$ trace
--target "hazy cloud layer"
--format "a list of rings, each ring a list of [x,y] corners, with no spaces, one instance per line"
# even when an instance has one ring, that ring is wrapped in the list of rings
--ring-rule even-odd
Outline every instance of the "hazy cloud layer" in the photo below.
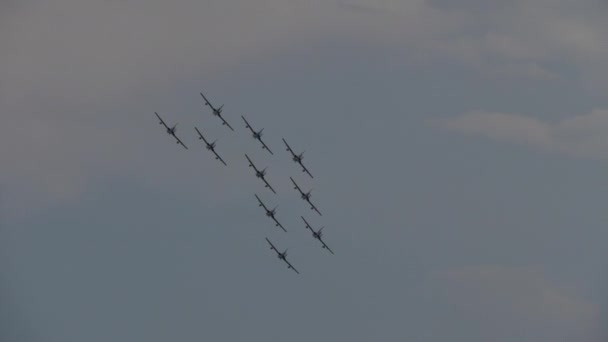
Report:
[[[115,169],[118,174],[129,168],[133,154],[145,145],[133,146],[116,154],[116,146],[136,145],[142,136],[119,126],[137,125],[139,115],[159,107],[147,99],[151,94],[167,91],[185,79],[208,79],[248,61],[299,46],[312,46],[317,42],[346,38],[380,49],[384,47],[405,47],[404,62],[431,66],[435,63],[456,62],[498,79],[516,77],[550,80],[560,78],[560,71],[547,65],[565,64],[581,73],[581,77],[600,83],[607,67],[605,8],[592,1],[515,1],[495,7],[475,1],[457,6],[443,1],[347,0],[334,2],[318,1],[178,1],[170,4],[160,1],[97,2],[91,1],[58,0],[47,2],[10,3],[0,33],[1,58],[0,67],[0,108],[6,115],[0,137],[2,164],[8,165],[0,177],[1,182],[19,194],[28,193],[27,197],[69,198],[94,178],[111,176],[105,171]],[[103,137],[113,136],[112,143]]]
[[[433,121],[446,129],[468,134],[479,135],[495,140],[527,145],[537,149],[553,152],[560,152],[571,156],[602,159],[608,158],[608,110],[601,110],[597,109],[588,114],[584,114],[553,122],[543,121],[530,117],[516,114],[475,111],[450,119]]]

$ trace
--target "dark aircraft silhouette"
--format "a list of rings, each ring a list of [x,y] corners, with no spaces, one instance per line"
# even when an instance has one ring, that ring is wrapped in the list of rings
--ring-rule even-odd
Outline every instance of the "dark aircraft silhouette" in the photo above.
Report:
[[[277,257],[281,260],[285,262],[287,264],[289,269],[293,269],[298,275],[299,273],[290,263],[286,258],[287,254],[287,249],[282,253],[278,251],[268,238],[266,238],[266,240],[270,245],[270,249],[275,251],[277,253]]]
[[[254,139],[258,140],[262,145],[262,148],[267,150],[272,156],[273,154],[273,153],[263,141],[261,138],[264,128],[256,132],[248,122],[245,118],[245,117],[241,115],[242,118],[246,124],[246,128],[249,128],[251,131]]]
[[[160,120],[160,124],[165,126],[164,127],[166,128],[166,132],[171,135],[177,140],[177,144],[181,144],[185,149],[188,149],[186,145],[177,137],[175,133],[176,132],[177,122],[173,127],[169,127],[163,120],[158,113],[155,112],[156,115],[159,120]]]
[[[202,92],[200,94],[204,100],[205,101],[205,105],[210,107],[212,110],[214,115],[218,117],[222,120],[222,125],[227,125],[225,126],[229,127],[233,132],[234,130],[222,116],[221,114],[224,105],[223,104],[217,108],[213,107],[209,101],[207,99]]]
[[[266,168],[265,168],[261,170],[257,169],[257,168],[248,156],[246,153],[245,155],[249,163],[249,167],[253,167],[255,171],[256,175],[256,177],[261,179],[265,183],[265,187],[270,189],[272,192],[276,194],[275,190],[270,185],[265,178],[266,172]]]
[[[214,142],[209,143],[204,137],[197,127],[195,127],[195,129],[197,132],[199,136],[199,140],[201,139],[205,142],[206,146],[206,149],[214,153],[215,155],[215,159],[220,161],[226,166],[227,166],[226,162],[221,158],[215,150],[215,145],[217,141],[216,139]]]
[[[283,231],[287,232],[285,228],[279,223],[275,216],[276,210],[278,206],[275,206],[275,208],[271,210],[268,209],[258,196],[259,195],[255,194],[256,199],[258,200],[260,208],[261,207],[263,207],[266,212],[266,216],[271,218],[275,223],[276,226],[281,228]]]
[[[306,172],[312,179],[313,177],[306,167],[303,165],[302,161],[304,152],[300,153],[299,155],[294,152],[288,144],[284,138],[282,139],[287,148],[288,149],[285,150],[290,152],[292,156],[292,160],[297,163],[302,167],[302,172]]]
[[[301,217],[305,224],[307,229],[311,230],[313,237],[321,242],[322,246],[322,248],[327,249],[330,253],[334,254],[334,253],[325,243],[322,239],[322,231],[324,227],[322,227],[317,231],[313,230],[313,229],[305,219],[302,215]]]
[[[294,189],[298,190],[298,191],[300,194],[302,199],[308,202],[308,203],[311,207],[311,210],[315,210],[320,216],[322,216],[321,212],[311,203],[310,199],[312,190],[310,190],[306,193],[304,193],[291,176],[290,179],[294,185]]]

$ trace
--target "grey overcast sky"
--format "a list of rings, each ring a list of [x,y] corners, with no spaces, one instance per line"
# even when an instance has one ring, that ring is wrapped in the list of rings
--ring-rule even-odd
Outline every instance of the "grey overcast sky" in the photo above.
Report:
[[[597,0],[401,0],[243,0],[13,1],[0,1],[0,339],[7,342],[208,341],[516,341],[520,342],[559,341],[605,342],[608,307],[608,180],[608,3]],[[289,184],[289,175],[314,193],[312,199],[324,215],[320,218],[303,203]],[[285,137],[296,151],[306,150],[304,162],[316,178],[308,179],[289,158],[280,138]],[[244,152],[267,171],[277,196],[264,189],[246,165]],[[153,114],[156,110],[170,123],[179,122],[177,133],[190,148],[186,152],[164,133]],[[215,104],[225,104],[224,115],[237,131],[228,131],[202,104],[200,90]],[[246,130],[239,116],[244,114],[255,128],[264,128],[264,138],[276,155],[264,153]],[[221,166],[195,137],[195,124],[213,141],[230,166]],[[256,204],[254,192],[271,206],[278,205],[277,216],[289,232],[277,230]],[[302,214],[315,228],[326,226],[324,239],[337,255],[324,252],[299,219]],[[289,252],[289,259],[302,274],[290,272],[265,245],[264,236]]]

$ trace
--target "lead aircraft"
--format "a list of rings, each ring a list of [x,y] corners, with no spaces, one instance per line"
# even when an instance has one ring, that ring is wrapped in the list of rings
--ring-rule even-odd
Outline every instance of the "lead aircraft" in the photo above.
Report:
[[[322,231],[324,227],[322,227],[317,231],[313,230],[313,229],[302,215],[301,217],[305,224],[307,229],[311,230],[313,237],[321,242],[322,246],[322,248],[327,249],[330,253],[334,254],[334,253],[325,243],[322,239]]]
[[[314,206],[310,200],[312,190],[310,190],[306,193],[304,193],[291,176],[290,179],[294,185],[294,189],[298,190],[300,194],[302,199],[308,202],[308,203],[311,207],[311,210],[315,210],[320,216],[322,216],[321,212]]]
[[[258,200],[260,208],[261,207],[263,207],[266,212],[266,216],[271,218],[275,223],[276,226],[281,228],[283,231],[287,232],[285,228],[278,221],[275,216],[276,212],[277,206],[271,210],[269,210],[258,196],[259,195],[255,194],[256,199]]]
[[[212,110],[214,115],[218,117],[222,120],[222,125],[227,125],[225,126],[229,127],[233,132],[234,130],[222,116],[221,114],[224,105],[223,104],[217,108],[213,107],[213,106],[204,95],[202,92],[200,94],[204,100],[205,101],[205,105],[210,107]]]
[[[273,154],[273,153],[264,142],[261,138],[264,128],[258,131],[255,131],[242,114],[241,116],[246,125],[246,128],[249,128],[252,133],[254,139],[258,140],[262,145],[262,149],[266,149],[272,156]]]
[[[270,189],[272,192],[276,194],[275,190],[272,187],[267,181],[265,178],[267,168],[260,170],[257,168],[247,154],[245,154],[246,157],[249,163],[249,167],[251,167],[255,170],[256,176],[256,177],[261,179],[265,183],[265,187]]]
[[[277,257],[281,260],[285,262],[288,266],[289,269],[293,269],[298,275],[299,273],[290,263],[287,259],[286,257],[287,255],[287,249],[283,252],[282,253],[277,250],[277,249],[271,242],[267,237],[266,240],[270,245],[270,249],[275,251],[277,253]]]
[[[217,141],[217,140],[214,141],[210,143],[208,142],[196,126],[195,125],[195,129],[199,136],[199,140],[201,139],[204,141],[206,145],[206,149],[214,153],[216,158],[215,159],[220,161],[226,166],[227,166],[226,162],[221,158],[215,150],[215,145]]]
[[[188,149],[186,145],[177,137],[175,133],[176,132],[177,122],[174,126],[170,127],[166,124],[157,112],[155,112],[155,113],[157,117],[160,121],[160,124],[165,126],[167,134],[169,134],[173,136],[177,141],[177,144],[181,144],[185,149]]]
[[[306,172],[311,178],[314,178],[307,168],[303,165],[302,161],[304,152],[300,153],[299,155],[294,152],[288,144],[284,138],[282,139],[287,148],[288,149],[285,150],[290,152],[292,156],[292,160],[297,163],[302,167],[302,172]]]

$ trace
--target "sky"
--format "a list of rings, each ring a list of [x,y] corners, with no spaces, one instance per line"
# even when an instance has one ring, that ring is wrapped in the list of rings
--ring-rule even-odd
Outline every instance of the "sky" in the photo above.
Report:
[[[0,340],[26,342],[117,341],[311,341],[564,341],[605,342],[608,334],[603,323],[608,312],[607,212],[608,124],[608,2],[597,0],[519,0],[492,2],[477,0],[195,0],[158,1],[8,0],[0,5]],[[284,137],[297,152],[305,151],[304,162],[315,178],[308,178],[291,160],[280,139]],[[278,194],[268,191],[247,166],[245,152],[261,167],[268,167],[268,179]],[[195,126],[213,141],[229,166],[219,164],[196,137]],[[202,102],[201,91],[216,105],[225,104],[223,115],[236,131],[227,130]],[[288,232],[279,231],[256,204],[254,193],[273,208]],[[316,228],[325,227],[323,238],[336,254],[322,250],[298,216],[303,216]],[[177,146],[155,119],[154,111],[173,125],[189,150]],[[301,200],[288,179],[292,176],[324,214],[319,217]],[[241,114],[258,130],[275,155],[265,152],[245,128]],[[289,271],[266,245],[267,236],[302,274]]]

